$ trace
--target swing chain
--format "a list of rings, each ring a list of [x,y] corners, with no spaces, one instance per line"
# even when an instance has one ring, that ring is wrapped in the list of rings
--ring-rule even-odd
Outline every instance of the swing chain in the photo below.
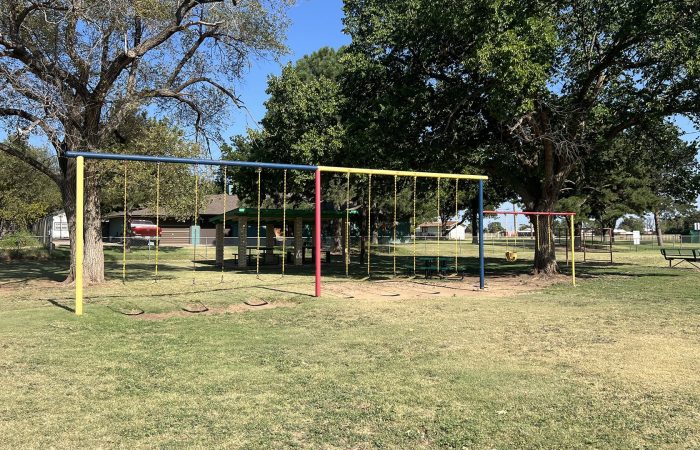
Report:
[[[394,278],[396,275],[396,239],[397,217],[397,177],[398,176],[394,175],[394,200],[393,223],[393,272]]]
[[[350,172],[347,172],[346,200],[346,208],[345,231],[345,270],[346,277],[349,276],[350,250],[350,240],[349,236],[350,228],[349,219],[350,197]]]
[[[199,217],[199,172],[198,165],[195,164],[194,168],[195,174],[195,193],[194,216],[194,221],[192,229],[191,236],[193,243],[193,257],[192,264],[193,280],[192,284],[195,285],[196,283],[196,254],[198,237],[197,232],[197,226]]]
[[[417,228],[416,217],[416,208],[417,176],[414,176],[413,201],[413,237],[412,235],[413,241],[413,274],[415,277],[417,268],[416,265],[416,255],[417,251],[416,246],[417,245],[416,240],[416,232]]]
[[[256,227],[257,231],[256,235],[256,278],[259,279],[260,277],[260,228],[261,206],[261,174],[262,170],[259,166],[257,169],[258,178],[257,189],[258,187],[257,198],[257,218]]]
[[[226,226],[227,199],[228,194],[227,177],[227,166],[223,166],[223,229],[221,246],[223,254],[221,264],[221,283],[225,282],[224,281],[225,261],[225,248]]]
[[[442,229],[442,221],[440,211],[441,213],[440,202],[440,198],[441,194],[440,185],[441,179],[439,176],[437,179],[437,220],[438,224],[437,241],[437,272],[440,273],[440,241]]]
[[[155,269],[155,277],[154,281],[157,282],[159,265],[159,256],[160,234],[160,162],[157,162],[156,169],[156,234]]]
[[[371,188],[372,176],[371,172],[368,176],[368,207],[367,230],[368,235],[367,244],[367,272],[369,278],[371,271],[370,267],[371,261],[371,242],[372,238],[371,219]]]
[[[458,188],[459,180],[457,177],[455,180],[455,220],[458,220],[459,209],[458,208]],[[458,256],[459,250],[458,241],[455,237],[454,242],[455,240],[455,275],[458,275],[459,270],[458,267]],[[455,224],[453,230],[456,230],[457,225]]]
[[[124,160],[123,169],[124,178],[123,187],[123,200],[124,204],[123,219],[123,232],[122,255],[122,282],[125,283],[126,279],[126,261],[127,239],[127,175],[127,162],[128,161]]]
[[[286,206],[287,192],[287,169],[284,169],[283,174],[283,210],[282,233],[282,276],[284,277],[285,273],[286,253],[286,224],[287,226],[286,217],[286,212],[287,204]]]

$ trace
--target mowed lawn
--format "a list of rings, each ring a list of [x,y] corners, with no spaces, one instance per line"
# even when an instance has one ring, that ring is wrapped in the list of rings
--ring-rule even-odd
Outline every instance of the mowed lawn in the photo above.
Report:
[[[667,268],[657,251],[616,253],[616,265],[578,264],[580,278],[576,289],[564,283],[532,293],[495,297],[463,290],[454,297],[347,299],[327,296],[314,300],[310,275],[293,272],[289,275],[224,273],[201,266],[194,277],[187,264],[162,268],[163,278],[153,284],[148,262],[130,267],[130,280],[88,288],[84,317],[71,314],[73,289],[51,280],[64,276],[65,260],[1,264],[0,280],[0,448],[151,447],[346,448],[699,448],[700,440],[700,271]],[[119,309],[140,308],[149,313],[175,312],[190,302],[202,302],[221,314],[181,315],[151,320],[122,316]],[[488,271],[503,275],[528,263],[510,266],[490,257]],[[274,309],[237,308],[245,300],[268,300]],[[108,264],[112,278],[121,274],[117,257]]]

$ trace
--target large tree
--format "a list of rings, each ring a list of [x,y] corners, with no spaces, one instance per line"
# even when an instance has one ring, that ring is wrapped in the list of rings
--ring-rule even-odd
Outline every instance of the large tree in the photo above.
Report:
[[[234,87],[252,55],[276,56],[285,50],[282,41],[286,23],[285,10],[294,0],[114,0],[94,1],[72,0],[0,0],[0,116],[9,133],[39,134],[52,146],[59,158],[58,172],[16,146],[1,144],[0,150],[19,158],[46,174],[59,186],[68,218],[72,253],[69,281],[74,277],[75,205],[75,160],[63,158],[65,150],[99,151],[126,118],[141,110],[164,113],[201,136],[211,135],[226,118],[226,108],[240,103]],[[88,282],[101,282],[104,278],[98,178],[93,164],[87,164],[85,207],[85,277]]]
[[[601,148],[587,159],[574,174],[575,184],[574,194],[585,201],[589,215],[604,227],[613,227],[621,217],[627,214],[644,215],[651,212],[657,230],[658,244],[663,245],[659,224],[659,216],[673,215],[678,211],[694,206],[700,190],[700,164],[697,159],[699,146],[697,142],[687,142],[681,138],[682,130],[672,122],[665,120],[642,120],[638,125],[622,132],[605,148]]]
[[[27,230],[33,222],[60,208],[60,194],[54,183],[44,174],[36,171],[32,166],[12,156],[0,152],[0,237],[7,232],[22,230]],[[32,155],[38,160],[49,161],[50,157],[45,150],[32,148],[24,143],[18,142],[4,144],[20,147],[28,154]]]
[[[431,159],[450,161],[455,154],[473,158],[473,153],[482,153],[482,168],[513,189],[528,210],[553,211],[573,173],[590,155],[607,146],[619,133],[639,125],[643,118],[660,118],[680,114],[697,118],[700,111],[699,80],[700,14],[695,0],[668,2],[641,0],[602,3],[594,0],[575,1],[521,1],[345,0],[346,26],[353,39],[350,51],[357,56],[355,84],[353,89],[372,113],[359,118],[373,122],[358,127],[368,130],[378,152],[385,145],[414,150],[406,155],[418,163]],[[533,263],[535,272],[554,273],[557,269],[553,246],[541,245]],[[463,151],[444,153],[419,144],[428,141],[460,143]],[[541,243],[551,242],[544,227],[538,231]]]

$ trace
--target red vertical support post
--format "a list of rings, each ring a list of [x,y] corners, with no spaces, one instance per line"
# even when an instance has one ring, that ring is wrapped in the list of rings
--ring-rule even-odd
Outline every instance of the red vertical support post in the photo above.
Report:
[[[321,292],[321,212],[321,172],[318,168],[315,173],[315,225],[314,229],[315,241],[314,251],[315,267],[315,296],[320,298]]]

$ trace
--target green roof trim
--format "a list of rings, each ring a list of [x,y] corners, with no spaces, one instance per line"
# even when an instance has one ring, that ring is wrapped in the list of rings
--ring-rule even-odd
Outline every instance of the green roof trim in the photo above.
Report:
[[[240,218],[257,219],[258,213],[258,208],[237,208],[226,212],[226,222],[236,221]],[[287,209],[286,214],[286,219],[294,219],[299,218],[311,220],[315,218],[315,210],[311,209]],[[261,219],[283,219],[283,209],[260,209],[260,215]],[[321,219],[327,219],[346,218],[346,211],[328,210],[321,210]],[[210,222],[215,223],[219,223],[223,221],[223,214],[211,217]],[[358,210],[350,210],[348,212],[351,219],[360,215]]]

